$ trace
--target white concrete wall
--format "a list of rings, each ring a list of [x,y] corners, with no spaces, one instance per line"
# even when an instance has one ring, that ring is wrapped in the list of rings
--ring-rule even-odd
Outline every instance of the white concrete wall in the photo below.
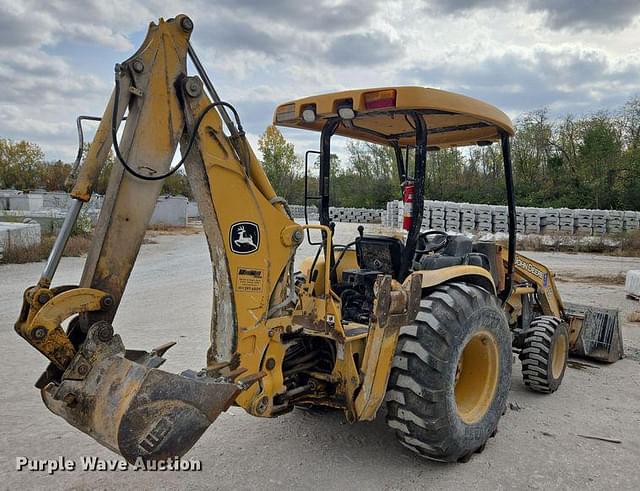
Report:
[[[164,225],[180,227],[187,227],[187,216],[188,200],[186,197],[166,196],[161,196],[157,201],[155,209],[150,222],[151,225]]]
[[[41,234],[40,225],[37,223],[22,223],[0,222],[0,255],[7,247],[27,247],[39,244],[41,239]]]
[[[40,193],[43,198],[43,206],[45,209],[58,208],[66,210],[69,206],[71,198],[70,198],[69,194],[63,191],[54,191],[52,192],[44,192]]]
[[[198,207],[197,203],[194,201],[189,201],[188,204],[187,210],[187,214],[188,218],[200,218],[201,216]]]
[[[640,270],[629,270],[626,274],[625,288],[625,292],[630,295],[640,298]]]
[[[17,195],[9,197],[9,210],[30,211],[38,211],[43,209],[43,195],[39,193],[35,193],[33,194],[25,194]]]

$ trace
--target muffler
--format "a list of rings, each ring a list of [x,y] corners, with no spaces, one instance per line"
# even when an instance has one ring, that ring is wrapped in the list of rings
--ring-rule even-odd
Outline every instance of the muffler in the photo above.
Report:
[[[156,369],[165,361],[161,355],[167,349],[148,352],[126,350],[119,335],[114,335],[112,327],[107,322],[98,322],[90,328],[85,341],[68,367],[58,381],[46,381],[47,373],[43,374],[45,382],[40,384],[44,403],[53,412],[106,447],[121,455],[131,464],[138,460],[151,461],[183,456],[196,442],[213,421],[231,405],[241,391],[251,385],[252,381],[234,383],[230,378],[209,376],[205,371],[199,373],[188,371],[178,375]]]
[[[619,310],[600,308],[578,304],[564,303],[565,320],[569,323],[570,343],[570,352],[576,355],[601,361],[612,363],[624,357],[623,341],[619,324]]]

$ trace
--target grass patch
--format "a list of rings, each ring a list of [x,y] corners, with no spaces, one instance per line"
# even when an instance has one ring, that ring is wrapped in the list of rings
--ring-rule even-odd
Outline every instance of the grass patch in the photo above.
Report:
[[[0,260],[0,264],[19,264],[33,262],[38,262],[46,260],[53,246],[55,239],[55,235],[47,235],[42,237],[41,243],[27,247],[22,247],[10,246],[5,249]],[[70,237],[63,252],[63,256],[68,257],[80,257],[86,253],[91,243],[91,238],[86,235],[76,235]]]
[[[147,228],[148,234],[152,236],[156,235],[193,235],[198,234],[202,231],[202,227],[193,226],[181,227],[172,226],[166,225],[159,224],[155,225],[151,225]]]

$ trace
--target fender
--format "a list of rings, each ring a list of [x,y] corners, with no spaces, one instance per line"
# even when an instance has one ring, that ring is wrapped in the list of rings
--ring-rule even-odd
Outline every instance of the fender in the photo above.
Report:
[[[485,269],[478,266],[464,265],[457,265],[435,270],[429,270],[417,271],[412,274],[418,274],[422,276],[422,289],[432,288],[442,284],[456,279],[477,285],[485,289],[491,293],[496,294],[496,287],[491,273]]]

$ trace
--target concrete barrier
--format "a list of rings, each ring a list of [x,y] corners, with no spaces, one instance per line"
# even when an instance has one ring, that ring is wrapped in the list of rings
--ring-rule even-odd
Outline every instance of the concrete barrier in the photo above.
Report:
[[[186,197],[178,196],[162,196],[158,198],[150,223],[150,225],[162,225],[180,227],[187,227],[187,216],[188,200]]]
[[[625,284],[625,291],[628,295],[632,296],[637,299],[640,299],[640,270],[630,270],[626,273]]]
[[[57,234],[64,220],[66,213],[64,210],[42,210],[38,211],[0,210],[0,221],[15,223],[24,223],[26,220],[36,222],[40,225],[41,234],[47,235],[52,234]]]
[[[18,223],[0,222],[0,257],[7,248],[24,248],[34,246],[39,244],[41,240],[41,231],[39,223]]]
[[[593,235],[616,234],[640,229],[640,212],[630,211],[524,207],[516,207],[516,230],[518,234],[548,234],[559,233],[567,235]],[[504,233],[508,232],[508,215],[506,206],[481,204],[455,203],[445,201],[425,200],[424,205],[422,228],[466,232],[483,232]],[[402,228],[403,207],[402,201],[395,200],[387,203],[386,209],[382,214],[382,222],[387,228]]]
[[[197,203],[194,201],[190,201],[188,202],[187,211],[187,217],[190,218],[197,219],[201,218]]]
[[[39,211],[43,209],[43,198],[42,194],[36,193],[32,194],[30,193],[28,194],[22,194],[9,197],[9,209],[19,211]]]

